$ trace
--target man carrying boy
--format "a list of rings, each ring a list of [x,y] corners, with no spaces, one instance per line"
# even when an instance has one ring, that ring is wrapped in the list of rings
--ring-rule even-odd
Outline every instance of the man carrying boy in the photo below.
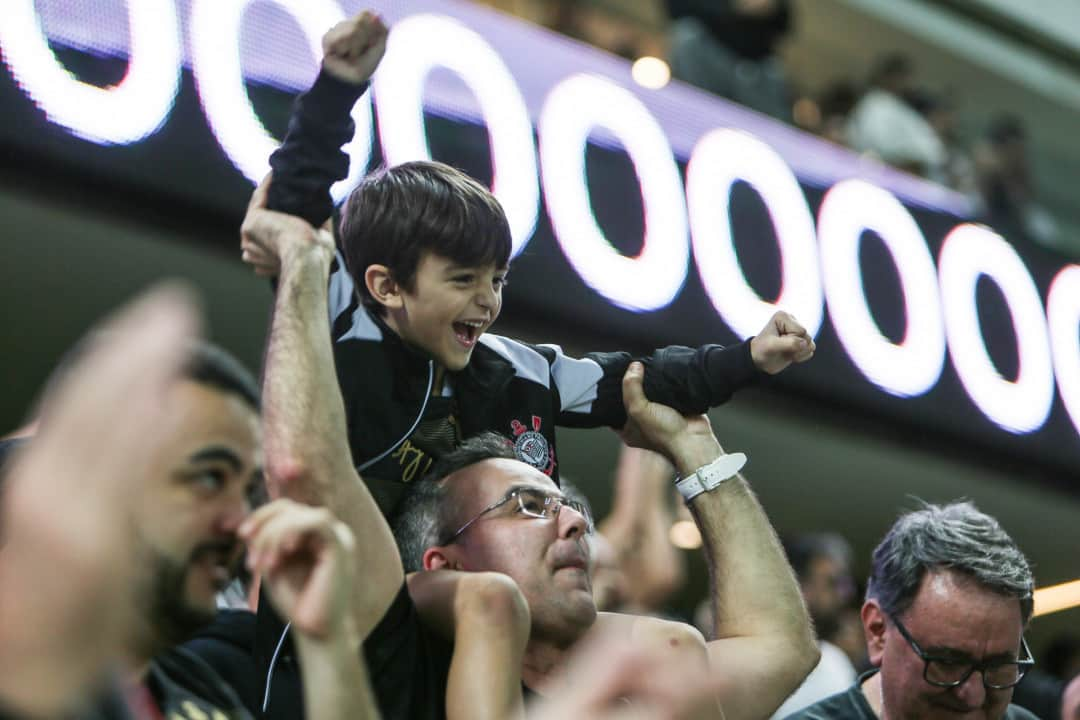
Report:
[[[509,712],[520,706],[522,685],[539,694],[560,696],[568,657],[587,636],[609,629],[692,673],[708,672],[715,699],[723,703],[726,718],[765,718],[795,688],[817,660],[816,646],[799,592],[764,512],[737,471],[744,457],[723,455],[705,416],[686,417],[645,397],[642,387],[643,367],[634,363],[620,386],[630,418],[622,430],[627,442],[664,452],[687,478],[679,484],[702,532],[711,574],[718,637],[706,646],[699,633],[686,626],[645,617],[596,613],[590,588],[588,534],[592,525],[583,506],[567,499],[549,476],[519,458],[502,436],[489,432],[448,453],[429,476],[410,484],[400,510],[398,543],[405,561],[381,538],[382,557],[373,556],[353,603],[383,614],[365,640],[365,652],[382,712],[388,717],[505,717],[480,712],[499,691]],[[266,369],[267,463],[283,494],[304,497],[342,514],[347,524],[383,537],[387,526],[359,477],[351,470],[344,428],[344,406],[334,385],[333,356],[326,324],[326,297],[318,281],[328,274],[333,241],[298,218],[253,207],[248,230],[283,259]],[[267,670],[267,717],[290,717],[287,707],[296,702],[297,671],[284,635],[260,636],[261,655],[275,654]],[[472,631],[455,630],[453,661],[431,627],[463,613]],[[463,695],[448,686],[456,672],[488,688]],[[458,665],[462,640],[470,644],[476,664]],[[480,594],[462,591],[476,578],[490,587]],[[404,570],[424,569],[405,580]],[[479,597],[471,611],[469,597]]]
[[[488,429],[512,437],[518,457],[559,482],[554,426],[622,428],[627,419],[621,396],[621,379],[632,358],[628,353],[592,353],[581,359],[568,357],[556,346],[527,344],[485,333],[499,316],[511,249],[510,229],[500,204],[485,187],[453,168],[434,162],[412,162],[367,177],[350,195],[341,220],[340,254],[329,278],[331,330],[353,459],[384,513],[391,516],[408,482],[420,478],[437,459],[471,435]],[[271,159],[273,171],[266,207],[296,215],[319,227],[333,211],[328,187],[347,173],[348,159],[339,149],[354,131],[349,111],[364,90],[384,51],[386,31],[378,17],[366,13],[346,29],[345,23],[327,33],[322,71],[309,92],[299,98],[284,144]],[[694,415],[727,401],[737,389],[813,356],[814,342],[790,315],[779,311],[756,338],[733,346],[667,347],[644,359],[647,397]],[[250,231],[243,232],[244,258],[262,275],[277,276],[281,260]]]

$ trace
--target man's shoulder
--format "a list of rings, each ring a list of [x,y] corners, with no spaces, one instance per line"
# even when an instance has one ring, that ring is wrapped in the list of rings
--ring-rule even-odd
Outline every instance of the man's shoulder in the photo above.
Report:
[[[863,696],[858,682],[849,689],[826,698],[787,717],[786,720],[875,720],[875,715]]]
[[[657,643],[667,647],[675,647],[684,645],[705,647],[706,641],[701,632],[689,624],[680,621],[651,616],[626,613],[599,612],[593,627],[595,631],[602,633],[613,632],[634,642]]]

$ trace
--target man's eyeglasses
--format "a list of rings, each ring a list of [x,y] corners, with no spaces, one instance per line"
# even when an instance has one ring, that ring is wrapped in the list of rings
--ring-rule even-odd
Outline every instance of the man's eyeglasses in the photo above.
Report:
[[[567,506],[584,517],[586,524],[586,533],[592,533],[594,529],[591,514],[586,506],[582,503],[536,489],[522,488],[510,492],[503,498],[487,507],[453,533],[443,544],[451,543],[473,524],[485,515],[511,503],[514,513],[520,516],[536,518],[557,518],[562,506]]]
[[[977,670],[981,673],[984,686],[989,689],[1006,689],[1015,686],[1035,663],[1025,639],[1021,637],[1021,658],[1015,661],[1005,661],[993,660],[976,663],[950,658],[935,656],[925,653],[900,621],[890,616],[897,629],[914,651],[924,662],[924,679],[930,684],[938,687],[949,688],[960,686]]]

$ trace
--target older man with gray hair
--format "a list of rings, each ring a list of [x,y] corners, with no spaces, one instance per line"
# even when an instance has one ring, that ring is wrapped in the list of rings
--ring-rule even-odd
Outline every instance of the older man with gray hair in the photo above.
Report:
[[[861,676],[847,692],[834,695],[790,717],[802,720],[977,718],[981,720],[1030,720],[1036,716],[1010,703],[1014,688],[1034,662],[1022,634],[1032,614],[1034,580],[1027,560],[999,523],[967,501],[942,505],[928,505],[900,517],[874,552],[866,599],[861,612],[871,662],[876,668]]]

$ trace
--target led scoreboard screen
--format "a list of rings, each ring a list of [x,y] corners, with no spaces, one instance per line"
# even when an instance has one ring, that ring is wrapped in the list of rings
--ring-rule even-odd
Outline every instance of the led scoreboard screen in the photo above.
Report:
[[[5,112],[0,139],[6,153],[81,177],[105,177],[113,187],[174,200],[184,207],[237,217],[283,131],[292,99],[316,74],[322,32],[364,6],[379,10],[392,26],[386,57],[353,114],[358,132],[350,145],[351,175],[332,189],[338,200],[373,166],[431,157],[459,166],[490,185],[507,211],[515,255],[504,315],[535,327],[632,347],[735,341],[756,334],[776,309],[789,310],[814,333],[820,351],[813,362],[785,373],[779,381],[796,392],[932,434],[1071,474],[1080,467],[1080,268],[1035,249],[1022,250],[973,218],[966,198],[875,163],[678,82],[653,91],[635,85],[627,62],[484,8],[459,1],[367,2],[324,0],[8,0],[0,17],[1,98]]]

